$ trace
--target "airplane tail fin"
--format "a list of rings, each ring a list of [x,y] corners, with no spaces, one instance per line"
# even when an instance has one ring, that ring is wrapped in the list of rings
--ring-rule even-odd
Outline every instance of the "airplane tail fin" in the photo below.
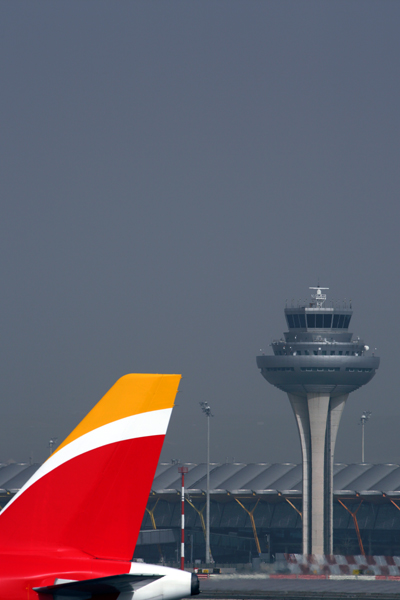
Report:
[[[4,549],[11,545],[33,550],[52,547],[78,549],[95,557],[125,560],[132,558],[147,501],[180,380],[180,375],[130,374],[119,379],[115,384],[8,504],[0,514],[0,542]]]

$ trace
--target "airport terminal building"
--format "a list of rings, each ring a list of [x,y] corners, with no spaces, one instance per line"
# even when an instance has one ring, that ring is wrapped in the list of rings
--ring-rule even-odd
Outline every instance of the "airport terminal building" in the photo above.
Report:
[[[211,510],[210,515],[211,538],[210,543],[213,559],[218,563],[246,562],[260,554],[293,553],[302,553],[302,466],[289,463],[278,464],[252,463],[211,464],[210,481]],[[395,464],[335,464],[333,482],[333,546],[334,554],[343,554],[400,555],[400,466]],[[176,465],[160,464],[157,470],[142,529],[173,529],[179,540],[180,514],[180,478]],[[206,487],[206,464],[187,464],[188,472],[185,478],[186,494],[185,520],[186,526],[187,558],[202,559],[204,555],[204,530]],[[144,547],[137,550],[145,558]]]
[[[273,556],[277,553],[302,553],[302,466],[289,463],[274,464],[262,463],[245,464],[241,463],[212,464],[210,469],[211,525],[210,547],[213,558],[217,564],[247,563],[261,553],[267,561],[269,553]],[[349,555],[362,553],[361,547],[367,555],[400,555],[400,464],[335,464],[333,491],[333,549],[335,554]],[[163,560],[169,563],[175,562],[179,555],[181,514],[181,481],[177,465],[159,464],[154,481],[142,525],[135,556],[154,563]],[[186,464],[188,471],[185,478],[186,561],[204,560],[205,544],[206,464]],[[0,467],[0,505],[4,506],[40,465],[12,464]]]

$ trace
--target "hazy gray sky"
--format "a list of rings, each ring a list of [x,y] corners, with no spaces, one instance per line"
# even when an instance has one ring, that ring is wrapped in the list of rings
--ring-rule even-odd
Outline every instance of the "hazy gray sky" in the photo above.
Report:
[[[295,423],[286,395],[265,382],[257,369],[255,356],[286,329],[283,312],[286,299],[307,299],[319,276],[331,299],[353,299],[352,330],[381,355],[381,368],[371,384],[350,395],[338,436],[336,461],[359,462],[361,453],[359,418],[365,408],[373,412],[366,431],[366,461],[400,462],[400,404],[398,398],[399,321],[397,309],[399,295],[400,81],[400,2],[384,1],[149,1],[0,1],[1,299],[0,460],[43,461],[52,435],[61,441],[118,377],[128,372],[182,373],[183,379],[162,456],[163,460],[205,461],[206,422],[198,403],[206,399],[213,408],[211,458],[216,461],[300,462],[300,449]]]

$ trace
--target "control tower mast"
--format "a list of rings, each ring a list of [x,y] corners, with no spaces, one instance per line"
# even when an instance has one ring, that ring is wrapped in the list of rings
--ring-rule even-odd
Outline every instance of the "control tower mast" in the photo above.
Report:
[[[353,335],[348,330],[352,314],[351,306],[344,303],[339,307],[325,307],[326,295],[323,291],[329,288],[311,287],[316,291],[309,304],[285,309],[285,315],[289,331],[284,334],[284,338],[272,342],[273,356],[262,355],[257,357],[257,364],[266,380],[287,393],[296,419],[300,437],[303,460],[303,554],[333,554],[333,498],[332,493],[334,448],[341,415],[349,394],[371,380],[379,366],[380,358],[366,354],[369,349],[360,338],[352,339]]]

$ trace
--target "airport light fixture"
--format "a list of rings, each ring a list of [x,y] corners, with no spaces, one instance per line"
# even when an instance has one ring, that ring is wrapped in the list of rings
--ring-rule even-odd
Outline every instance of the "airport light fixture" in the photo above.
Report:
[[[206,508],[206,549],[205,560],[206,564],[210,564],[212,560],[210,548],[210,419],[213,415],[211,412],[211,408],[207,402],[200,402],[201,409],[207,418],[207,485]]]
[[[49,440],[48,444],[49,452],[49,456],[51,456],[53,452],[53,448],[55,447],[57,439],[58,439],[57,437],[53,437]]]
[[[365,423],[370,419],[372,412],[370,411],[364,411],[360,419],[361,429],[362,427],[362,442],[361,455],[362,459],[361,462],[364,463],[365,461]]]

